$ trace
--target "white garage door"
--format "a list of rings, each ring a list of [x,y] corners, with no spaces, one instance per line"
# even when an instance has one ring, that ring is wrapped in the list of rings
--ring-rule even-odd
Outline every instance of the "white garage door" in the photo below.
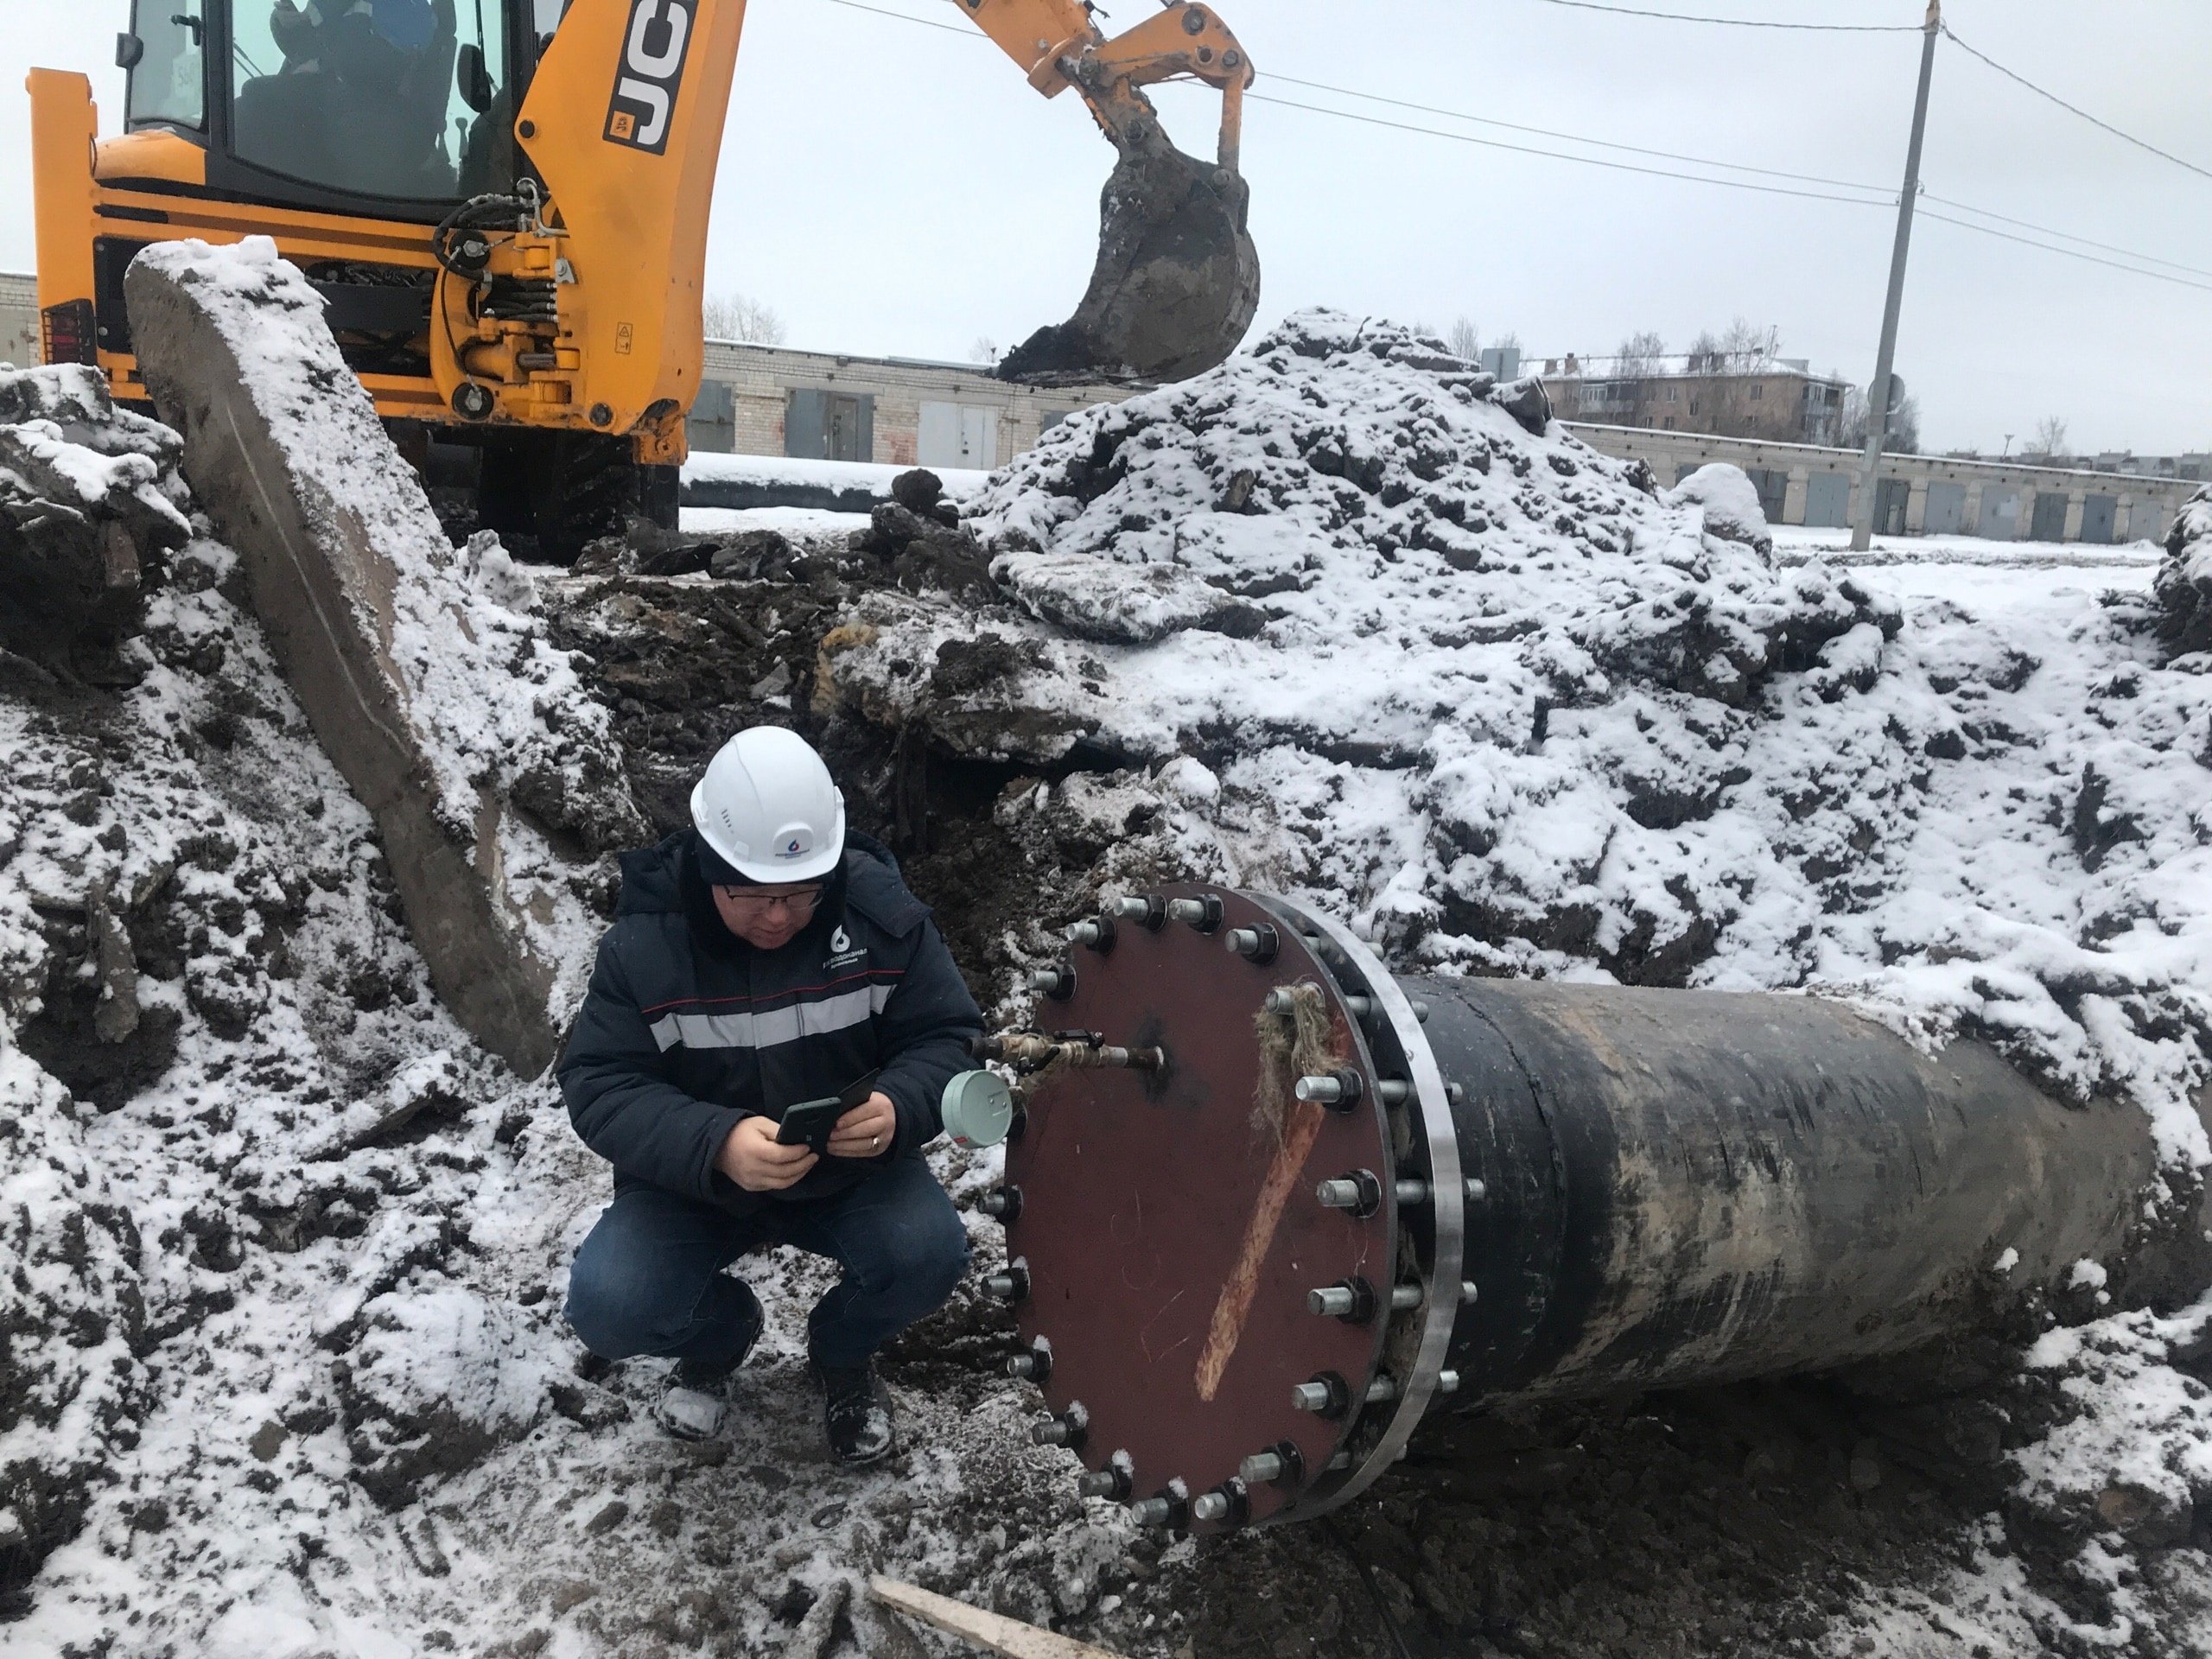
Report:
[[[998,410],[945,402],[925,402],[921,404],[917,456],[920,466],[992,470],[998,465]]]

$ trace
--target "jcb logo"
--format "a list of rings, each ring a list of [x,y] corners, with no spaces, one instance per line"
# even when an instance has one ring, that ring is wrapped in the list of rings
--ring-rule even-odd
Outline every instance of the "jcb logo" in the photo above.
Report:
[[[697,0],[633,0],[621,65],[605,131],[608,141],[656,155],[664,155],[671,136],[672,117],[686,63]]]

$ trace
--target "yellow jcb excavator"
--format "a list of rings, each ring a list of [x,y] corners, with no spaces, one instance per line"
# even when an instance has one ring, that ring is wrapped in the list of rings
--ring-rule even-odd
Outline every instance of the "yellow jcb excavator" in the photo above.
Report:
[[[122,399],[141,401],[122,278],[136,252],[156,240],[270,236],[319,288],[347,359],[417,465],[436,464],[475,490],[478,519],[563,561],[632,513],[672,526],[687,415],[701,386],[705,247],[711,198],[746,8],[745,0],[136,0],[118,59],[129,75],[124,134],[104,140],[86,76],[31,71],[39,288],[46,361],[100,365]],[[1010,378],[1103,373],[1173,380],[1214,365],[1235,348],[1256,310],[1260,275],[1236,156],[1249,56],[1209,3],[1177,0],[1119,38],[1105,38],[1080,0],[950,0],[1050,98],[1073,87],[1120,153],[1103,198],[1101,255],[1088,293],[1070,323],[1041,330],[1005,364]],[[1224,94],[1219,156],[1200,162],[1170,144],[1144,87],[1171,78],[1197,79]]]

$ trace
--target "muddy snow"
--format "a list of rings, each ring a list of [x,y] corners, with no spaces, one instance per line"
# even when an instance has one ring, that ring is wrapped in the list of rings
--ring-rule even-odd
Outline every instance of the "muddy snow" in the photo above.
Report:
[[[969,1286],[887,1357],[910,1449],[859,1478],[827,1467],[802,1369],[803,1313],[830,1269],[786,1254],[742,1263],[772,1317],[721,1440],[682,1446],[651,1426],[657,1366],[590,1361],[557,1317],[568,1258],[608,1192],[547,1084],[517,1079],[472,1046],[429,993],[372,833],[274,668],[226,550],[193,529],[172,447],[59,372],[0,380],[0,557],[62,575],[67,620],[0,657],[0,1650],[91,1655],[945,1653],[848,1593],[854,1575],[882,1570],[1138,1655],[2202,1653],[2212,1649],[2212,1300],[2096,1262],[2044,1289],[2032,1319],[1929,1367],[1448,1419],[1342,1524],[1179,1544],[1074,1496],[1071,1459],[1027,1445],[1033,1397],[1000,1373],[1011,1325]],[[1540,388],[1498,385],[1407,330],[1311,313],[1211,375],[1074,418],[951,511],[911,489],[843,542],[819,518],[790,524],[789,556],[655,576],[614,551],[594,571],[502,585],[503,661],[550,652],[601,702],[639,807],[662,827],[720,739],[759,718],[797,723],[831,753],[867,827],[894,842],[988,1006],[1100,893],[1170,875],[1286,888],[1332,908],[1408,965],[1846,995],[1922,1040],[1977,1033],[2062,1095],[2120,1094],[2146,1112],[2165,1160],[2143,1225],[2171,1230],[2202,1184],[2212,912],[2212,659],[2192,621],[2204,554],[2183,533],[2162,568],[1837,567],[1770,537],[1726,476],[1668,495],[1546,423]],[[944,1152],[938,1167],[965,1206],[991,1184],[993,1160]],[[998,1230],[969,1208],[979,1274],[997,1263]]]

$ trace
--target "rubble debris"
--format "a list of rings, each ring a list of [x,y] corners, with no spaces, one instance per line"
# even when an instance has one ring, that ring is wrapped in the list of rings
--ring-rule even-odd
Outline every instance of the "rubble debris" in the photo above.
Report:
[[[181,446],[168,428],[113,408],[105,376],[89,368],[0,372],[0,647],[66,678],[127,683],[132,673],[114,652],[142,623],[145,589],[191,533],[181,505],[187,494],[177,468]]]
[[[195,241],[162,245],[135,261],[126,285],[143,372],[156,404],[185,437],[183,466],[202,505],[241,556],[249,592],[318,735],[377,817],[395,878],[439,992],[487,1046],[526,1075],[550,1063],[558,1027],[580,989],[592,919],[573,889],[581,864],[638,839],[642,829],[607,731],[606,718],[518,596],[528,590],[495,538],[480,536],[461,555],[449,548],[428,502],[340,359],[314,290],[264,238],[218,251]]]

